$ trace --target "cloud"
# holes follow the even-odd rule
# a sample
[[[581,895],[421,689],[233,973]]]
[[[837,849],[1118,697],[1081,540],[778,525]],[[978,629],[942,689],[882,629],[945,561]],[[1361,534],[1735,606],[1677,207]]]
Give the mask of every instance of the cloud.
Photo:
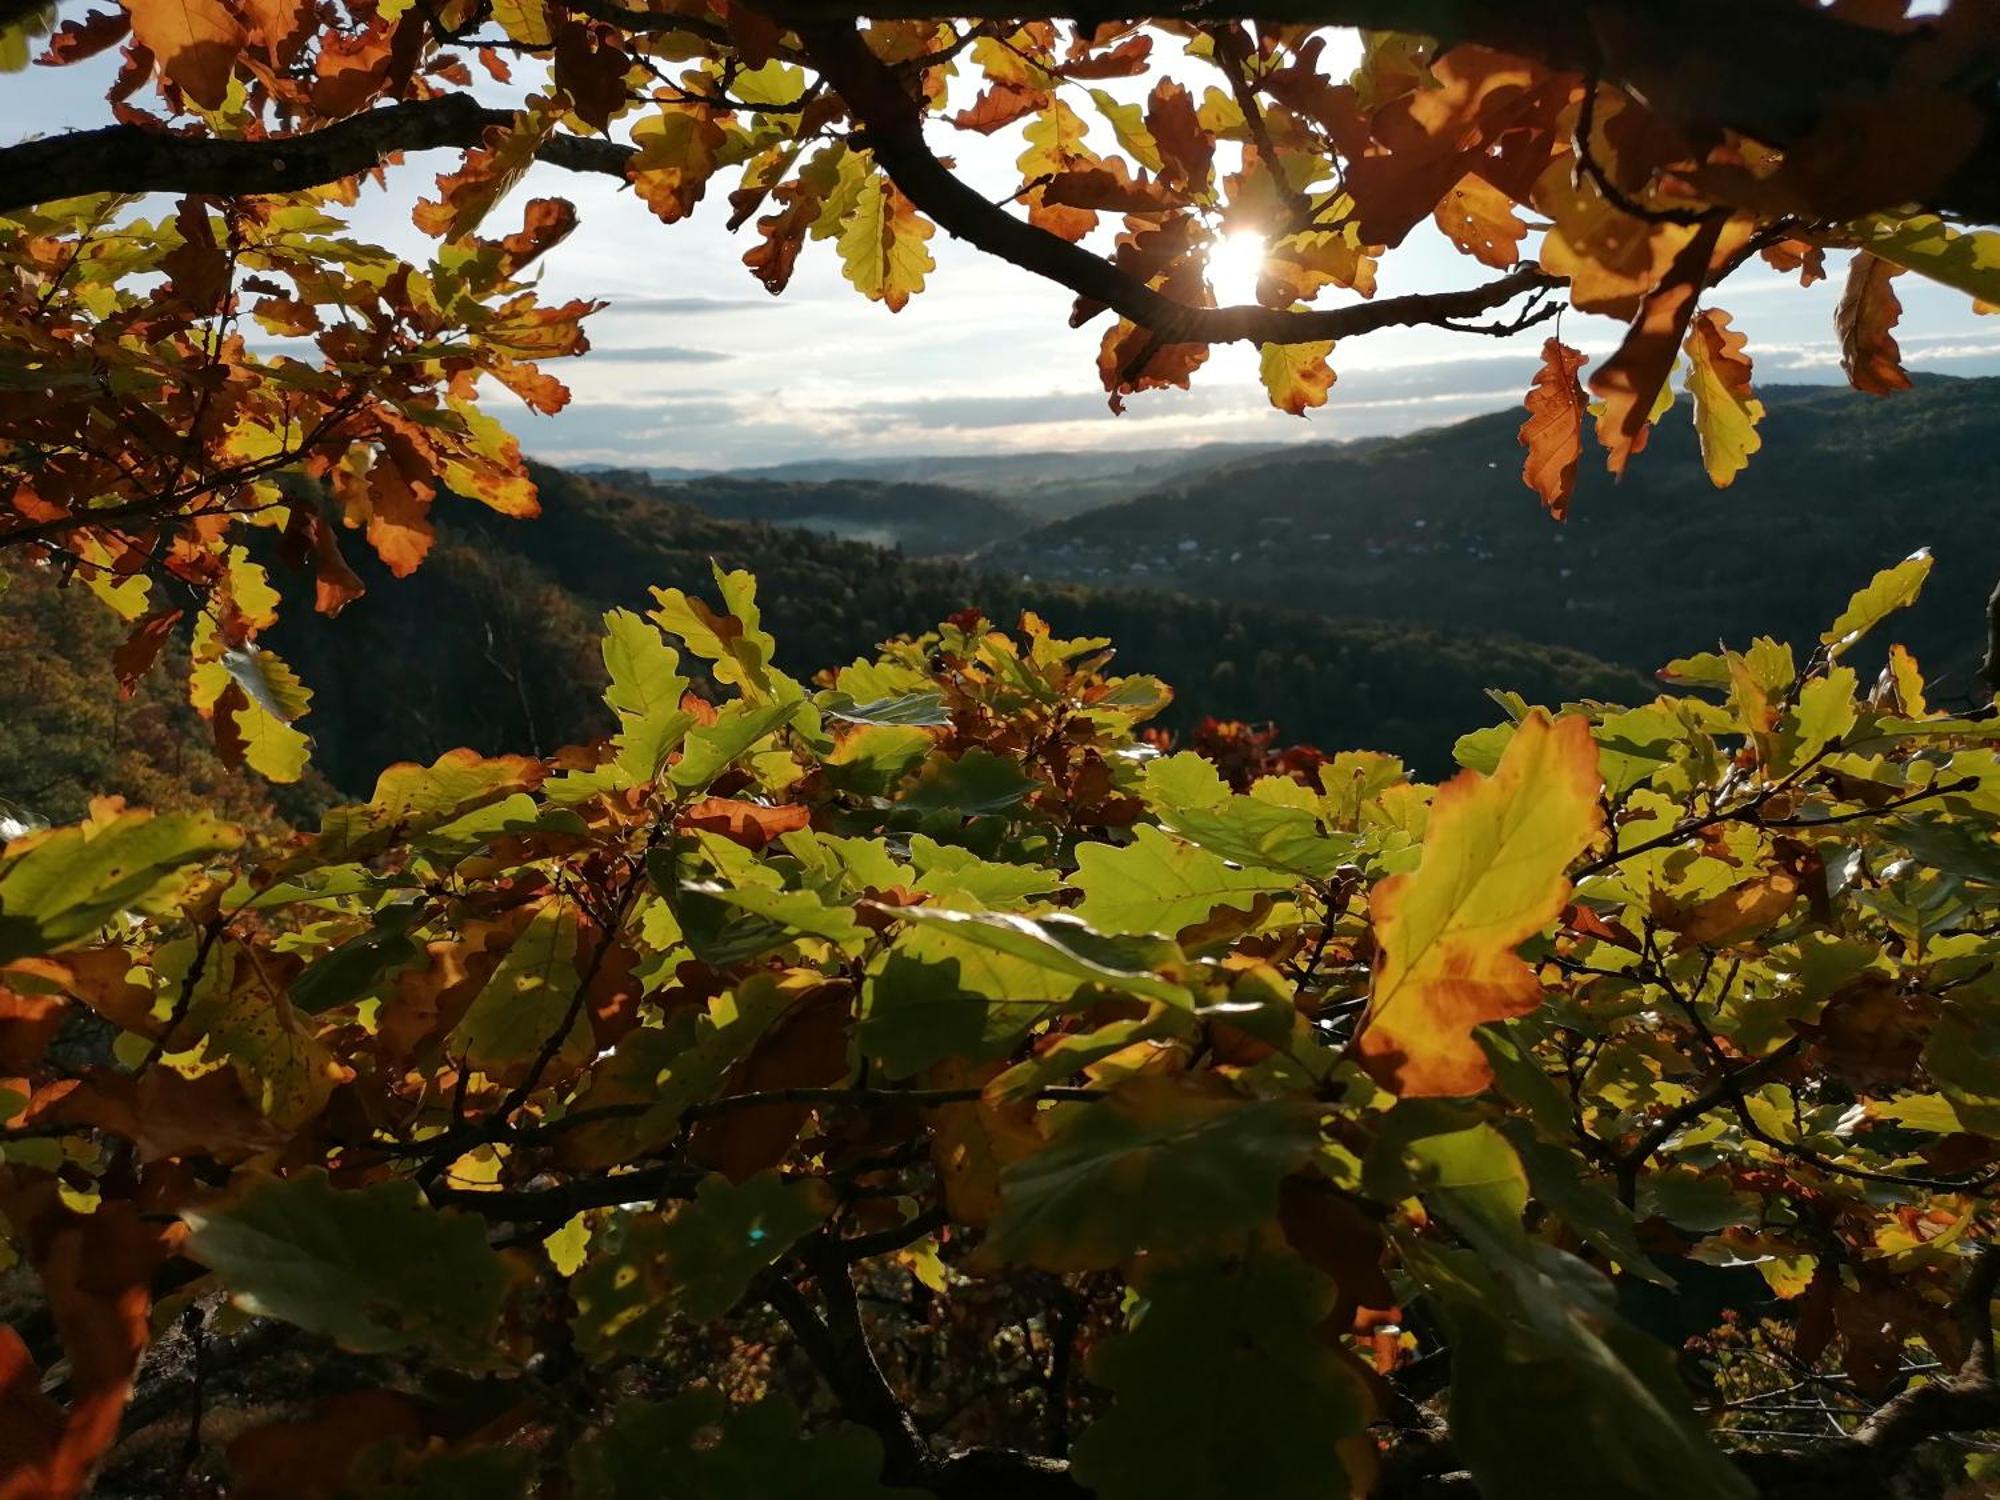
[[[753,309],[767,309],[774,305],[772,299],[726,298],[695,296],[675,297],[634,294],[629,295],[607,291],[595,293],[611,304],[610,311],[623,314],[646,314],[688,316],[715,314],[731,314]]]
[[[596,363],[637,363],[641,364],[666,363],[705,364],[728,361],[736,356],[725,352],[682,346],[666,345],[607,347],[593,345],[586,357]]]

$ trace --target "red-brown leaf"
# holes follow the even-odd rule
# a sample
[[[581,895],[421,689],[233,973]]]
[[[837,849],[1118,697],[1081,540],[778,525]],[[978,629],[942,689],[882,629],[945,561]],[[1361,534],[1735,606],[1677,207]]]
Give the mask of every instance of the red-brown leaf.
[[[1519,430],[1519,443],[1527,450],[1523,470],[1523,481],[1537,492],[1550,515],[1560,522],[1567,516],[1579,464],[1586,399],[1577,375],[1589,357],[1551,337],[1544,344],[1542,363],[1524,400],[1528,415]]]

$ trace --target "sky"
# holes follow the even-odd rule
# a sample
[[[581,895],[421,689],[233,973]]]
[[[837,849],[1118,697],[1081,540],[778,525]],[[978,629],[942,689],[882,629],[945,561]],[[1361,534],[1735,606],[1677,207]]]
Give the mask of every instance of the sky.
[[[626,186],[538,164],[484,228],[494,234],[514,226],[529,196],[562,195],[577,203],[582,226],[542,264],[543,299],[596,298],[610,305],[588,321],[592,353],[548,366],[573,389],[572,404],[556,417],[539,417],[496,390],[490,405],[534,457],[557,463],[730,469],[809,459],[914,454],[1170,448],[1219,441],[1321,441],[1410,431],[1519,403],[1548,326],[1504,341],[1428,329],[1389,330],[1341,344],[1331,358],[1338,378],[1326,406],[1300,419],[1270,409],[1250,346],[1219,348],[1188,390],[1142,394],[1112,415],[1095,372],[1104,319],[1071,330],[1067,291],[937,233],[929,243],[938,266],[900,314],[865,300],[844,282],[831,240],[807,245],[789,290],[774,299],[740,263],[756,231],[727,232],[726,184],[714,188],[690,221],[662,225]],[[1841,271],[1806,291],[1754,261],[1707,298],[1746,332],[1760,383],[1840,381],[1833,327]],[[2000,317],[1976,317],[1964,296],[1906,275],[1897,282],[1906,313],[1896,333],[1910,368],[1963,375],[2000,373]],[[106,123],[107,59],[87,66],[0,76],[0,141]],[[356,233],[420,261],[435,247],[410,224],[409,207],[458,154],[413,153],[385,190],[368,189],[354,213]],[[1382,262],[1378,296],[1476,285],[1495,274],[1460,254],[1427,224]],[[985,139],[945,128],[936,144],[997,198],[1018,183],[1019,128]],[[1599,359],[1617,346],[1618,324],[1570,313],[1562,320],[1563,339]],[[1234,246],[1223,301],[1249,301],[1256,252]],[[1107,85],[1136,98],[1131,82]]]

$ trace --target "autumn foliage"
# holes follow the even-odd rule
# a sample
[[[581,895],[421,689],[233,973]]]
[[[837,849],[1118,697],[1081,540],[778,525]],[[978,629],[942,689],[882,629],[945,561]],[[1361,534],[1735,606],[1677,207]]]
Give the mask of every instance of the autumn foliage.
[[[0,1220],[30,1311],[0,1332],[0,1500],[70,1500],[93,1485],[234,1496],[1045,1500],[1853,1496],[1990,1483],[1991,1456],[1952,1441],[1998,1425],[1991,1193],[2000,1176],[2000,767],[1991,708],[1952,712],[1901,646],[1862,669],[1872,632],[1919,593],[1922,553],[1878,574],[1802,655],[1767,638],[1674,661],[1650,704],[1526,704],[1455,745],[1459,774],[1433,787],[1386,754],[1278,749],[1269,729],[1208,723],[1188,748],[1149,728],[1170,690],[1114,669],[1109,643],[963,615],[806,684],[784,673],[745,572],[604,618],[609,736],[542,755],[448,754],[383,770],[372,797],[288,835],[269,818],[96,799],[80,822],[13,833],[0,856]],[[362,592],[356,548],[404,578],[433,551],[440,504],[533,518],[538,493],[494,397],[555,413],[598,300],[542,298],[541,258],[580,227],[550,170],[626,184],[663,224],[723,213],[769,293],[819,253],[890,314],[926,289],[941,231],[1071,292],[1111,406],[1193,380],[1216,344],[1252,343],[1273,405],[1300,416],[1331,401],[1343,345],[1399,326],[1506,335],[1550,324],[1520,432],[1524,483],[1561,520],[1584,462],[1626,473],[1684,393],[1708,479],[1728,486],[1760,448],[1754,355],[1722,303],[1745,266],[1845,282],[1834,325],[1849,381],[1876,396],[1903,389],[1897,277],[2000,304],[1993,6],[1874,3],[1339,5],[1281,24],[1220,4],[1158,16],[969,17],[798,0],[137,0],[63,17],[0,0],[0,70],[117,58],[103,127],[0,147],[0,551],[97,598],[120,622],[109,668],[128,697],[171,663],[222,764],[283,783],[307,776],[312,689],[267,644],[281,607],[335,617]],[[413,211],[435,251],[414,262],[357,237],[354,210],[420,151],[452,151]],[[1377,281],[1431,234],[1457,249],[1468,285],[1384,296]],[[270,1355],[310,1374],[203,1427],[212,1383]],[[1210,254],[1237,231],[1263,240],[1253,302],[1218,307]],[[960,173],[950,142],[1006,132],[1022,147],[1004,181]],[[168,1408],[188,1421],[174,1458],[132,1459],[129,1440]],[[1593,317],[1618,340],[1600,360],[1576,347]],[[1387,23],[1349,43],[1313,21]]]
[[[1936,711],[1907,651],[1864,691],[1860,643],[1923,585],[1922,555],[1874,578],[1802,660],[1770,640],[1669,665],[1680,692],[1640,706],[1528,707],[1458,743],[1459,774],[1431,788],[1383,754],[1273,755],[1234,786],[1214,761],[1144,736],[1168,689],[1111,671],[1108,644],[963,616],[806,685],[779,671],[747,574],[604,620],[614,735],[540,759],[454,754],[385,771],[370,802],[329,811],[317,832],[272,839],[205,817],[97,805],[83,823],[15,839],[0,857],[0,1212],[53,1317],[37,1341],[0,1335],[10,1497],[72,1497],[106,1457],[148,1348],[264,1327],[347,1359],[331,1385],[183,1460],[239,1496],[274,1494],[309,1453],[312,1495],[651,1496],[665,1480],[714,1496],[1096,1494],[1416,1495],[1448,1455],[1487,1494],[1876,1494],[1929,1438],[1990,1420],[1988,1194],[2000,1171],[2000,1080],[1990,1047],[2000,774],[1992,721]],[[1678,1322],[1647,1313],[1646,1286],[1685,1288]],[[50,1397],[36,1366],[60,1357],[69,1375]],[[1835,1393],[1793,1418],[1804,1382]]]

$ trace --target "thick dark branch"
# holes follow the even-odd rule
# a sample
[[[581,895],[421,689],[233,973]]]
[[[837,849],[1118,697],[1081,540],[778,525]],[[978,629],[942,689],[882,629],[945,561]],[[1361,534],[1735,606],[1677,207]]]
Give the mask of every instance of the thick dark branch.
[[[471,94],[456,94],[376,109],[318,130],[254,141],[176,136],[125,124],[25,141],[0,150],[0,213],[24,208],[57,196],[155,192],[228,196],[302,191],[374,169],[396,152],[477,145],[487,128],[506,125],[514,118],[509,110],[482,107]],[[597,172],[623,178],[634,149],[608,140],[558,135],[544,145],[537,157],[567,170]]]

